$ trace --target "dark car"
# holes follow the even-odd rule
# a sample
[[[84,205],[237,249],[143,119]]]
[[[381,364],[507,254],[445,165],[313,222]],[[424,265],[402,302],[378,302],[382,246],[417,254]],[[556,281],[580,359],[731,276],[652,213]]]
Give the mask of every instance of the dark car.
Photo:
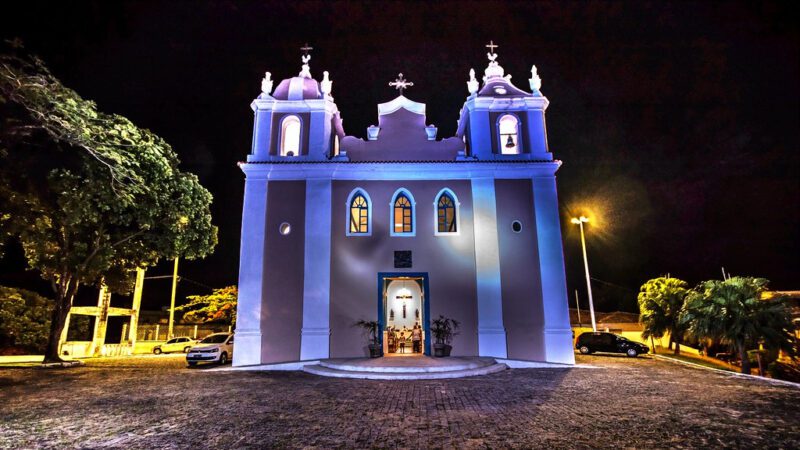
[[[597,352],[623,353],[630,357],[635,357],[640,354],[646,354],[650,350],[647,346],[640,343],[629,340],[627,338],[608,332],[584,332],[577,338],[576,347],[582,354],[589,354]]]

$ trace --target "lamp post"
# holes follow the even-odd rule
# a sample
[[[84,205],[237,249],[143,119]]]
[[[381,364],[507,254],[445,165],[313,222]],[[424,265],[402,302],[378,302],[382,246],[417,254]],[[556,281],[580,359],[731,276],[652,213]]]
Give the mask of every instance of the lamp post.
[[[583,224],[590,221],[586,216],[581,216],[578,218],[572,218],[571,223],[579,225],[581,236],[581,240],[587,287],[591,320],[593,331],[597,332],[593,303],[593,299],[590,281],[590,276],[586,248]]]

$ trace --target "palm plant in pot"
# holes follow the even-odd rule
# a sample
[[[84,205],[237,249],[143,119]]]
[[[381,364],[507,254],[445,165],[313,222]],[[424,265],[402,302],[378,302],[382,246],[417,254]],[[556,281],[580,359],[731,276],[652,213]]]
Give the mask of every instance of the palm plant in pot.
[[[368,345],[371,358],[376,358],[382,356],[382,349],[378,335],[380,324],[376,321],[367,321],[362,319],[353,324],[352,326],[361,328],[364,335],[368,340]]]
[[[452,349],[451,345],[453,337],[459,334],[458,331],[460,324],[457,320],[448,318],[440,314],[439,318],[432,321],[431,332],[433,334],[435,341],[434,346],[434,357],[449,357]]]

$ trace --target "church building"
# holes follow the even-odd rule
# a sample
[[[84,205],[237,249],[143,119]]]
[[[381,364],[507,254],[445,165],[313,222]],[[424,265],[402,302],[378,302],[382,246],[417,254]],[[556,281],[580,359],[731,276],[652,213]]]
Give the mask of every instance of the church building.
[[[368,357],[367,341],[354,323],[360,320],[378,321],[385,355],[397,354],[398,350],[387,346],[391,330],[421,328],[420,353],[432,354],[431,322],[442,315],[459,321],[461,330],[452,343],[452,356],[486,356],[503,360],[574,364],[555,174],[561,164],[549,150],[544,116],[549,102],[540,92],[541,81],[533,65],[528,91],[516,87],[504,73],[492,42],[482,83],[471,69],[466,85],[468,94],[460,111],[455,137],[439,138],[437,127],[426,123],[426,105],[407,98],[402,91],[413,84],[401,75],[391,84],[401,95],[377,106],[377,125],[368,126],[365,139],[345,134],[327,71],[320,82],[311,76],[309,46],[305,46],[300,75],[280,81],[275,89],[269,71],[262,81],[262,92],[251,104],[255,120],[251,152],[240,166],[245,175],[236,341],[233,363],[237,366],[311,362],[329,358]]]

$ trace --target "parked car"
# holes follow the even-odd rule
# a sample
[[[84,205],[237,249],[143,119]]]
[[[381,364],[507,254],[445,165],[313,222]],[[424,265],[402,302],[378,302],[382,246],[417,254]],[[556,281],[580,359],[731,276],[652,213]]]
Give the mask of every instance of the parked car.
[[[167,340],[165,343],[157,345],[153,348],[153,353],[156,354],[178,352],[187,353],[192,346],[196,344],[196,340],[188,337],[178,337]]]
[[[221,365],[227,364],[231,359],[233,355],[234,334],[230,333],[216,333],[208,336],[203,339],[189,350],[186,357],[187,362],[189,366],[195,366],[199,362],[215,362]]]
[[[576,347],[582,354],[589,354],[597,352],[623,353],[630,357],[635,357],[639,355],[648,353],[649,349],[646,345],[632,341],[624,337],[608,332],[584,332],[577,338]]]

